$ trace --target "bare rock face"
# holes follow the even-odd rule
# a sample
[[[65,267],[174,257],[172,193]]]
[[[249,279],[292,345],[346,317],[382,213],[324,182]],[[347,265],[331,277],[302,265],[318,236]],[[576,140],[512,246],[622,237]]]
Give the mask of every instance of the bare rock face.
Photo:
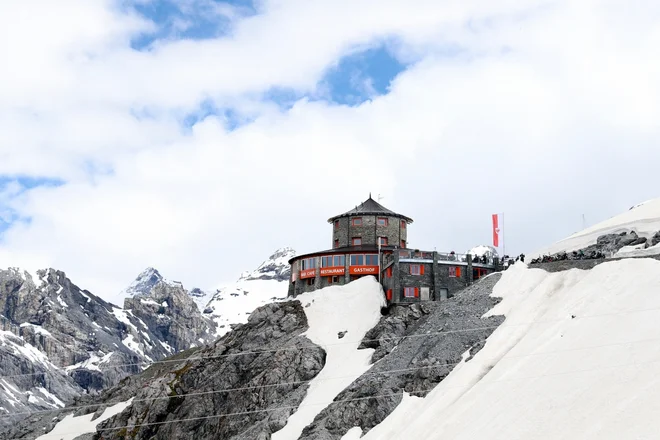
[[[159,281],[151,289],[147,294],[138,294],[124,300],[124,309],[143,322],[155,334],[156,338],[170,346],[174,352],[201,345],[214,340],[215,328],[215,323],[211,320],[204,317],[199,310],[195,302],[181,285]]]
[[[269,439],[272,433],[282,428],[305,396],[308,382],[320,372],[325,363],[325,352],[300,334],[308,328],[307,318],[299,301],[268,304],[258,309],[252,314],[248,323],[239,325],[230,333],[206,348],[195,348],[169,358],[167,363],[155,364],[141,374],[126,378],[116,387],[107,391],[99,398],[84,397],[75,402],[75,406],[86,406],[78,411],[78,415],[99,412],[109,405],[134,398],[133,403],[120,414],[100,424],[93,439],[215,439],[240,440]],[[55,424],[52,418],[33,416],[28,420],[0,434],[12,438],[29,438],[35,432],[46,432]],[[66,417],[63,412],[57,419]]]
[[[95,393],[114,385],[127,376],[140,372],[154,361],[207,341],[215,325],[203,317],[192,300],[181,286],[171,286],[159,281],[151,288],[151,292],[134,301],[134,310],[124,310],[73,284],[63,272],[52,269],[42,270],[32,274],[15,269],[0,270],[0,375],[4,379],[0,384],[0,413],[17,414],[33,411],[59,408],[81,393]]]

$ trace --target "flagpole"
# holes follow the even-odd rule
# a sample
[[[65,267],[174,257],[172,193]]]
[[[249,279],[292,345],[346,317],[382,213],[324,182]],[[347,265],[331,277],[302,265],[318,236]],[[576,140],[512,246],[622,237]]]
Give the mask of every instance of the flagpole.
[[[505,239],[504,228],[504,224],[503,217],[504,219],[504,214],[502,211],[501,216],[501,227],[500,229],[502,233],[502,257],[503,259],[506,254]]]

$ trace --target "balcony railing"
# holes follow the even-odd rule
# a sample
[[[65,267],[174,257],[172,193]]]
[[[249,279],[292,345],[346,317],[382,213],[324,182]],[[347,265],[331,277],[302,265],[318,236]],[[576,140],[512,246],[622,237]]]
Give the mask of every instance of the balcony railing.
[[[437,258],[439,262],[450,262],[467,263],[469,257],[471,260],[473,265],[492,266],[495,264],[492,258],[488,257],[484,258],[465,254],[460,254],[448,252],[437,252]],[[400,249],[393,251],[399,254],[399,259],[409,259],[432,260],[434,252],[432,251],[424,251],[408,249]],[[383,267],[391,263],[394,259],[394,254],[385,254],[382,259],[383,263]]]

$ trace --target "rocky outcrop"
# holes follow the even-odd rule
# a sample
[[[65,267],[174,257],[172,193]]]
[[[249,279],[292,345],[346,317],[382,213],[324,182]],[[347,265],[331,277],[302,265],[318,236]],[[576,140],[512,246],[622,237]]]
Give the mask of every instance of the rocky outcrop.
[[[660,243],[660,231],[658,231],[651,237],[650,242],[650,246],[654,246]]]
[[[81,393],[94,393],[118,383],[121,379],[141,371],[154,361],[212,339],[214,324],[203,317],[182,286],[171,285],[158,281],[147,294],[138,294],[131,303],[132,310],[122,309],[73,284],[63,272],[52,269],[42,270],[32,274],[15,269],[0,270],[0,338],[2,342],[0,348],[0,412],[15,414],[28,411],[58,408]]]
[[[148,329],[156,336],[157,340],[164,342],[176,352],[206,343],[215,339],[215,323],[211,320],[204,317],[193,300],[183,286],[160,281],[152,287],[148,294],[138,294],[124,300],[124,308],[145,324]]]
[[[483,346],[485,340],[505,318],[499,316],[482,319],[483,314],[492,308],[499,300],[490,296],[495,284],[501,275],[495,274],[460,292],[454,297],[445,302],[431,302],[409,306],[394,306],[389,315],[384,317],[377,326],[365,336],[362,346],[376,349],[372,359],[378,362],[337,397],[334,402],[318,415],[312,424],[306,428],[299,440],[338,440],[352,427],[359,426],[366,432],[385,419],[400,403],[404,391],[416,396],[424,397],[453,370],[465,355],[474,356]]]
[[[83,407],[76,414],[100,413],[106,406],[134,398],[132,405],[120,414],[98,426],[96,438],[111,439],[177,439],[181,438],[242,440],[269,439],[272,432],[280,430],[305,396],[308,381],[315,377],[325,364],[325,352],[300,334],[308,328],[307,319],[300,303],[296,301],[266,305],[252,314],[247,324],[240,325],[232,332],[208,347],[190,350],[168,359],[166,363],[156,364],[140,374],[126,379],[117,387],[108,391],[99,399],[84,397],[75,402],[75,406]],[[36,416],[4,433],[8,438],[29,438],[35,432],[45,432],[65,416],[64,412],[55,419]]]

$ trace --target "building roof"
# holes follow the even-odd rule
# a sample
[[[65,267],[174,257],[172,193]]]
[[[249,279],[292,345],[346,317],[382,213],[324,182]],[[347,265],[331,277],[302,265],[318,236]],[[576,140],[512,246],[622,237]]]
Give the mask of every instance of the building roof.
[[[350,246],[338,248],[334,248],[326,250],[304,254],[298,255],[289,260],[289,264],[291,264],[295,261],[316,256],[350,254],[369,253],[378,253],[379,248],[378,245],[360,245],[358,246]],[[380,246],[381,251],[393,251],[398,248],[394,246]]]
[[[378,215],[396,217],[403,219],[408,223],[413,223],[412,219],[406,216],[394,212],[386,208],[371,198],[371,193],[368,199],[353,209],[342,214],[332,217],[327,221],[332,224],[335,220],[340,218],[364,215]]]

